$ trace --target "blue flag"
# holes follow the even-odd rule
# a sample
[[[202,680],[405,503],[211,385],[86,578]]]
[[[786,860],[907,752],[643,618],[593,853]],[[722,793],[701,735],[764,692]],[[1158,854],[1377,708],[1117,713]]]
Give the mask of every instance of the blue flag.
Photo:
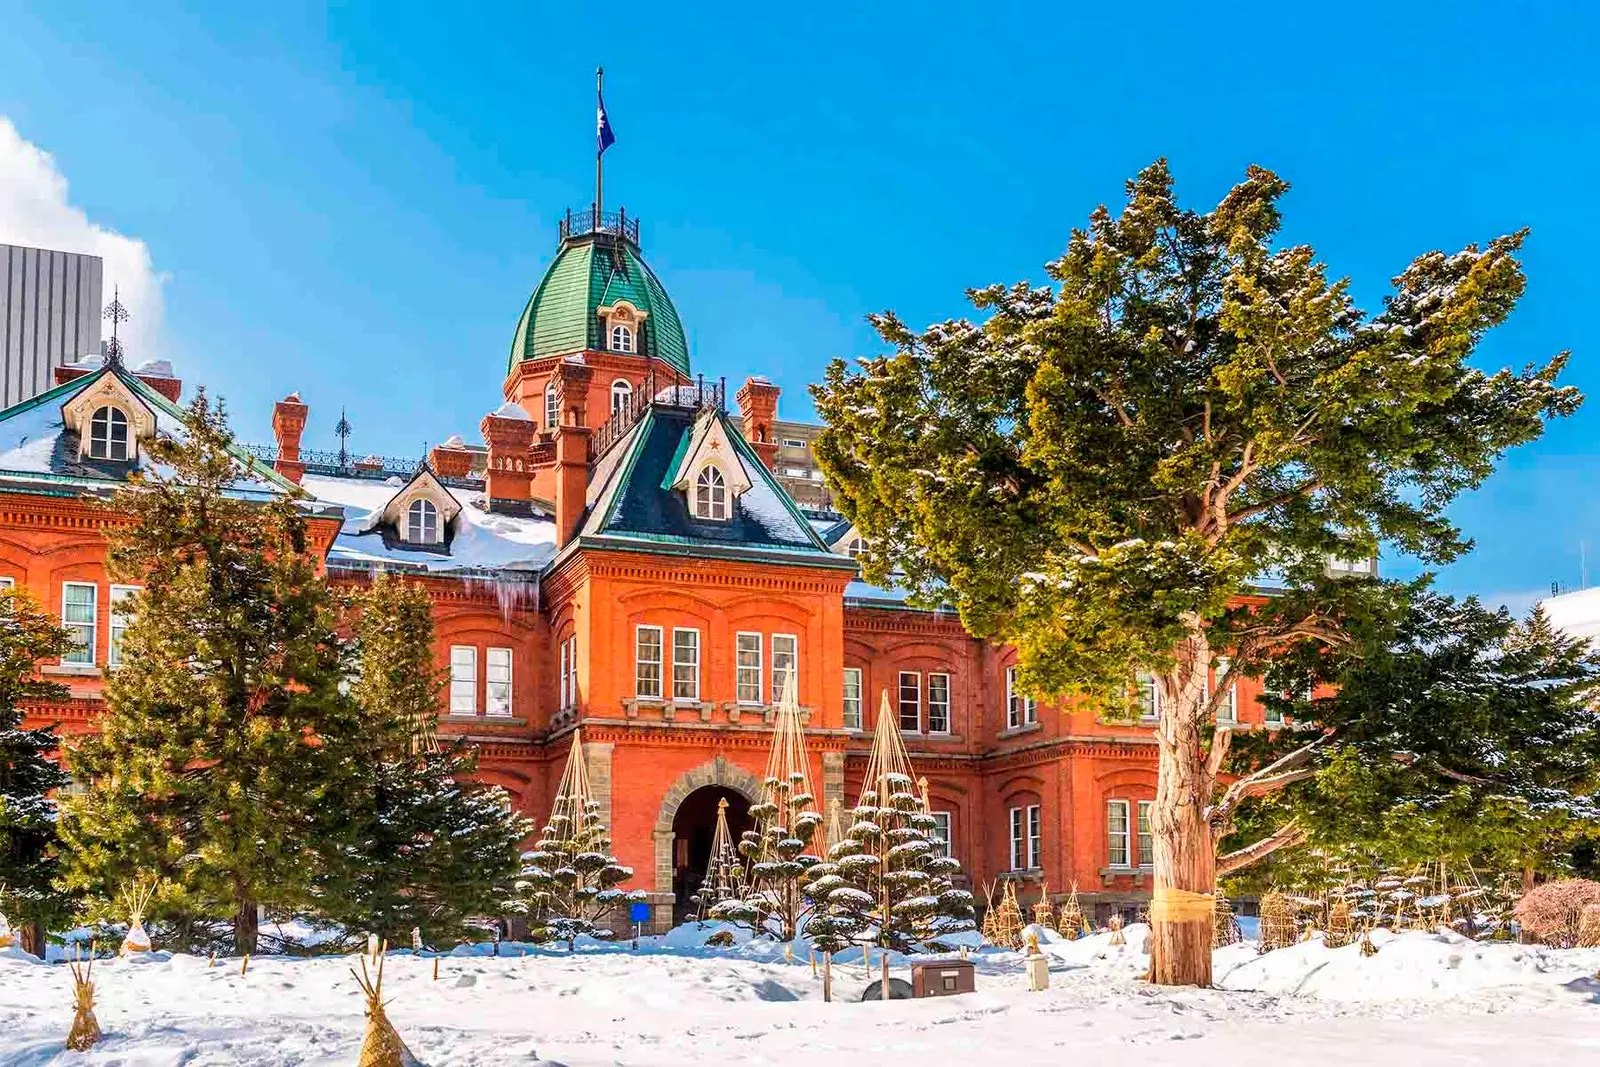
[[[602,154],[611,145],[615,142],[615,136],[608,118],[602,96],[597,91],[597,155]]]

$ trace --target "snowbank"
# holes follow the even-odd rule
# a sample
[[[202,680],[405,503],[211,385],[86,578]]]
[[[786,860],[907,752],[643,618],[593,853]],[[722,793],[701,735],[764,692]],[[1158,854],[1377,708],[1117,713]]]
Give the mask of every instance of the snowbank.
[[[1307,943],[1259,957],[1249,944],[1217,952],[1218,990],[1156,989],[1140,982],[1148,929],[1129,925],[1119,946],[1103,933],[1071,942],[1041,931],[1041,945],[1052,961],[1050,990],[1028,993],[1019,952],[976,951],[977,994],[888,1004],[852,1003],[875,977],[852,951],[834,966],[836,1003],[825,1005],[803,941],[787,962],[782,945],[737,931],[730,949],[706,948],[714,924],[641,940],[639,947],[581,939],[576,949],[507,943],[466,947],[437,960],[396,951],[386,963],[384,989],[389,1015],[412,1049],[431,1067],[536,1062],[581,1067],[615,1064],[660,1067],[730,1061],[753,1067],[814,1067],[818,1064],[910,1065],[1134,1059],[1142,1065],[1392,1064],[1413,1067],[1463,1063],[1572,1064],[1600,1060],[1594,1022],[1600,950],[1553,950],[1506,944],[1478,945],[1449,934],[1376,935],[1377,955]],[[364,1026],[362,998],[348,972],[353,957],[256,957],[242,977],[239,962],[164,952],[96,964],[97,1014],[107,1039],[85,1056],[61,1051],[72,1015],[68,968],[34,962],[14,952],[0,953],[0,1064],[172,1064],[347,1065],[354,1062]]]

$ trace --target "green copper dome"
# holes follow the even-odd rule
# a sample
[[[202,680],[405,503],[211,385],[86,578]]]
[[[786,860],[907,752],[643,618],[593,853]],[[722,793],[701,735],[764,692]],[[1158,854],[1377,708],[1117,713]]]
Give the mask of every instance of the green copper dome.
[[[646,314],[641,351],[686,375],[690,373],[688,348],[679,316],[664,287],[646,264],[632,241],[607,234],[586,234],[564,240],[558,254],[528,302],[517,325],[508,360],[508,372],[520,361],[605,348],[597,309],[625,300]]]

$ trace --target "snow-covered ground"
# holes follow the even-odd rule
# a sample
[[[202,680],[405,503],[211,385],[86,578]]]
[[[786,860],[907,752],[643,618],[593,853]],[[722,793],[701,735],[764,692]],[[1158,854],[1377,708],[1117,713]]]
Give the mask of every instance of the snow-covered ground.
[[[522,1064],[783,1067],[835,1065],[1063,1064],[1306,1065],[1600,1064],[1600,950],[1554,950],[1507,944],[1480,945],[1449,934],[1375,934],[1376,956],[1312,942],[1258,957],[1249,944],[1220,949],[1216,958],[1217,989],[1156,989],[1139,982],[1146,929],[1132,925],[1125,946],[1110,946],[1108,935],[1044,944],[1051,959],[1051,989],[1029,993],[1018,954],[979,952],[976,994],[914,1001],[854,1003],[870,979],[856,955],[835,967],[836,1002],[825,1004],[803,947],[792,963],[770,941],[706,950],[707,930],[687,929],[628,945],[581,944],[577,954],[505,944],[494,958],[486,946],[444,956],[435,982],[432,959],[390,954],[383,989],[391,1019],[418,1058],[428,1065]],[[238,962],[156,952],[149,959],[96,964],[97,1016],[107,1039],[86,1055],[62,1051],[71,1018],[71,978],[65,966],[40,964],[14,951],[0,953],[0,1065],[351,1065],[364,1031],[363,1000],[347,969],[355,958],[256,957],[242,978]]]

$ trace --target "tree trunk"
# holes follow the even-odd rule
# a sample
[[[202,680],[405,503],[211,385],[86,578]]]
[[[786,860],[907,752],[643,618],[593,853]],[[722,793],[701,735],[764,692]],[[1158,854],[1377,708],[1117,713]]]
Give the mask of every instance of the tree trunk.
[[[20,946],[23,951],[42,959],[46,959],[46,936],[43,924],[37,921],[24,921],[20,927]]]
[[[239,955],[250,955],[256,953],[259,931],[258,904],[249,892],[241,889],[236,891],[236,907],[233,925],[235,950]]]
[[[1208,901],[1215,889],[1215,845],[1208,817],[1216,784],[1208,769],[1204,741],[1210,725],[1200,720],[1206,700],[1206,685],[1210,656],[1205,636],[1197,631],[1179,647],[1176,669],[1156,680],[1161,692],[1160,718],[1156,731],[1159,749],[1157,793],[1151,810],[1155,896],[1151,910],[1151,979],[1152,984],[1210,986],[1212,979],[1213,920]]]

